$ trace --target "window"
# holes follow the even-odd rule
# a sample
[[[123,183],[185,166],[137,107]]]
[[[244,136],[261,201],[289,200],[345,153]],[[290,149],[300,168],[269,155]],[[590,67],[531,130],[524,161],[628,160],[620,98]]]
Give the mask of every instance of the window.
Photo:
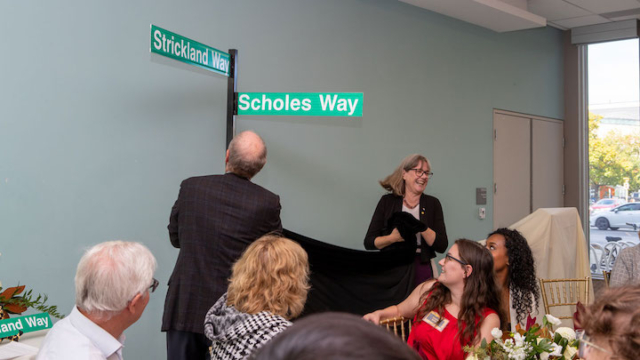
[[[615,41],[587,45],[588,115],[588,151],[589,193],[593,221],[590,222],[589,234],[591,247],[590,251],[592,276],[596,278],[602,278],[602,270],[610,270],[610,263],[606,265],[603,260],[608,237],[621,237],[624,243],[638,243],[638,235],[631,229],[636,229],[639,219],[634,219],[640,209],[640,203],[626,204],[633,200],[632,193],[640,191],[640,113],[639,40],[635,39]]]

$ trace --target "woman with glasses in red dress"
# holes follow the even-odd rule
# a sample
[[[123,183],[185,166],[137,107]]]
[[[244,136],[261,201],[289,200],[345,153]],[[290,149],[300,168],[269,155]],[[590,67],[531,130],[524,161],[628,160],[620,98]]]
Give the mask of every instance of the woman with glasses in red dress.
[[[418,286],[409,297],[399,304],[365,315],[364,319],[378,324],[380,320],[397,317],[413,318],[413,327],[408,339],[408,345],[415,349],[423,359],[436,360],[462,360],[466,357],[462,347],[468,345],[479,345],[483,338],[488,342],[494,339],[490,332],[494,328],[500,328],[501,321],[505,318],[501,309],[499,290],[494,275],[492,254],[477,242],[459,238],[440,262],[442,271],[437,280],[430,280]]]
[[[617,287],[609,289],[599,296],[594,303],[579,311],[578,321],[583,330],[578,339],[580,340],[579,357],[586,360],[637,360],[640,356],[640,308],[638,304],[640,300],[640,285]]]
[[[380,182],[381,186],[390,193],[382,196],[373,215],[364,242],[366,250],[386,249],[393,248],[404,242],[412,241],[417,243],[415,263],[416,267],[415,285],[420,284],[433,277],[434,272],[430,260],[436,257],[436,252],[441,253],[445,252],[448,246],[448,242],[442,208],[438,199],[432,196],[424,194],[425,188],[433,174],[429,160],[422,155],[414,154],[406,157],[395,171]],[[409,213],[422,224],[419,231],[404,231],[404,239],[398,228],[390,220],[399,212]]]

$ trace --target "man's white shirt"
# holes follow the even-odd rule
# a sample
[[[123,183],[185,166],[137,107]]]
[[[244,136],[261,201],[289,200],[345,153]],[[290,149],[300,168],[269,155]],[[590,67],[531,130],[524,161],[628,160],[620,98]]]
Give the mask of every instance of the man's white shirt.
[[[36,360],[53,360],[57,359],[74,360],[86,359],[91,360],[122,360],[122,350],[125,338],[124,334],[117,339],[86,317],[74,306],[70,315],[57,322],[48,333],[38,354]]]

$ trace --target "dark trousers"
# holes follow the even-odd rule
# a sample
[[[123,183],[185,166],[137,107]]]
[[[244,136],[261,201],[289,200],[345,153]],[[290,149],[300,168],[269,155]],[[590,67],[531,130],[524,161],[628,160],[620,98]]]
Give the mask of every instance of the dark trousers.
[[[183,331],[171,330],[166,332],[167,352],[167,360],[197,360],[201,359],[206,360],[210,360],[209,348],[211,344],[210,340],[203,334]]]
[[[414,265],[416,269],[415,276],[415,285],[416,287],[427,280],[433,278],[433,273],[431,265],[431,262],[421,263],[421,259],[420,254],[416,254],[415,259]]]

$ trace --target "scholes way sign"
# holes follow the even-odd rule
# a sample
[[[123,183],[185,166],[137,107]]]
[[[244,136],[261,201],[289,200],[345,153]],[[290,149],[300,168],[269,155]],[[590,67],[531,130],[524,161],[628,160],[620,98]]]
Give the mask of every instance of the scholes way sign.
[[[244,115],[298,116],[324,116],[347,117],[362,117],[363,111],[363,93],[272,93],[240,92],[238,95],[238,102],[237,115]]]
[[[150,48],[151,52],[155,53],[186,63],[194,65],[229,77],[230,67],[230,56],[229,54],[164,29],[151,24],[151,43]]]

